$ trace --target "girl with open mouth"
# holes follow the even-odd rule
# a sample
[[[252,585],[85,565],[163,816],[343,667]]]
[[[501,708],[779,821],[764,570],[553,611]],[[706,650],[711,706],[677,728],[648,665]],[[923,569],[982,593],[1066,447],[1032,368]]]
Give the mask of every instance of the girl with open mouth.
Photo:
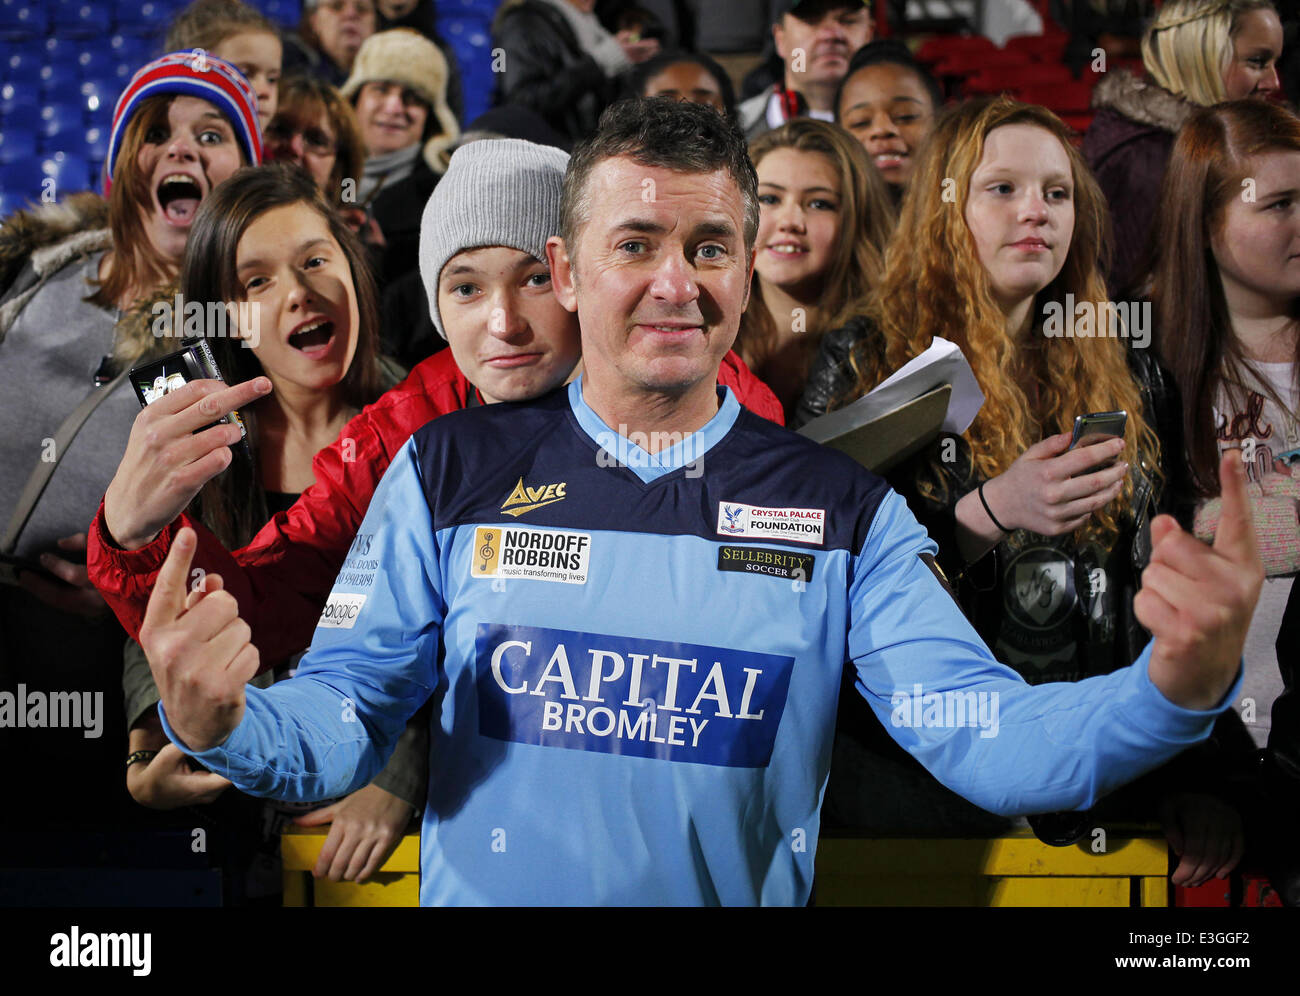
[[[290,163],[240,170],[210,193],[189,218],[192,233],[181,274],[180,293],[185,301],[225,303],[232,335],[210,338],[209,345],[229,384],[264,378],[270,391],[242,409],[252,461],[221,445],[204,462],[208,471],[225,468],[202,487],[190,510],[231,549],[244,546],[271,516],[287,509],[316,481],[315,454],[337,438],[351,418],[397,382],[405,371],[379,357],[376,293],[360,244],[308,172]],[[405,738],[385,777],[298,820],[307,826],[332,822],[327,858],[317,871],[332,878],[364,879],[386,859],[421,800],[399,786],[424,784],[424,759],[415,739]],[[127,785],[134,799],[152,808],[167,809],[212,802],[230,783],[213,773],[193,771],[163,733],[154,707],[159,697],[142,650],[132,642],[126,655],[127,721],[130,726],[129,751],[143,760],[127,767]],[[191,393],[172,395],[138,413],[136,432],[122,462],[156,478],[166,445],[138,445],[160,418],[193,401]],[[261,685],[288,670],[290,662],[266,660]],[[239,442],[240,428],[223,424],[203,430]],[[257,835],[264,832],[251,826],[241,832]],[[214,577],[207,591],[222,586]]]
[[[150,63],[132,77],[114,111],[104,180],[105,195],[59,191],[60,202],[10,216],[0,228],[0,452],[6,471],[0,475],[0,519],[13,525],[1,545],[25,567],[0,588],[0,687],[40,686],[44,675],[58,673],[63,687],[103,691],[107,709],[118,700],[123,635],[88,580],[84,563],[85,533],[123,449],[139,406],[125,373],[134,365],[177,348],[176,340],[153,335],[154,304],[170,306],[194,211],[214,186],[241,166],[261,162],[256,94],[235,67],[215,57],[178,51]],[[38,765],[14,784],[33,804],[32,813],[56,813],[66,791],[89,803],[91,812],[112,814],[120,796],[121,743],[118,738],[84,739],[79,735],[55,748],[64,775],[53,783]],[[51,472],[42,491],[23,491],[43,471]],[[50,740],[30,743],[33,752],[47,750]]]

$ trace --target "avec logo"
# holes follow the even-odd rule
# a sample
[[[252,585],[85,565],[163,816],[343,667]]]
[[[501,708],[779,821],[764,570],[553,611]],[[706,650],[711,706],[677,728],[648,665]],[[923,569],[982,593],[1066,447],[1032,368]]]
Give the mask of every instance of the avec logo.
[[[509,496],[501,507],[501,512],[515,517],[549,504],[563,500],[566,496],[566,482],[550,484],[534,487],[525,487],[521,477]]]

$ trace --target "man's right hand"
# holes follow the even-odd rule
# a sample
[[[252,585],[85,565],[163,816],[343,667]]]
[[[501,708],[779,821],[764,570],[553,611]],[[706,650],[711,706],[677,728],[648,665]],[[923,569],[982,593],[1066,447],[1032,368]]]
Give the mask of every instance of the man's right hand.
[[[187,592],[186,585],[197,538],[193,529],[181,528],[160,571],[140,631],[140,643],[146,653],[172,730],[189,749],[199,752],[221,744],[241,721],[245,706],[245,684],[258,672],[259,651],[250,643],[251,629],[239,616],[237,600],[222,588],[219,575],[206,574],[194,591]]]
[[[271,382],[264,376],[230,387],[215,379],[196,380],[144,407],[135,419],[123,458],[105,494],[104,515],[111,537],[121,548],[132,551],[148,544],[187,507],[206,482],[226,468],[232,459],[229,447],[241,440],[240,426],[223,424],[195,433],[230,412],[271,392]]]

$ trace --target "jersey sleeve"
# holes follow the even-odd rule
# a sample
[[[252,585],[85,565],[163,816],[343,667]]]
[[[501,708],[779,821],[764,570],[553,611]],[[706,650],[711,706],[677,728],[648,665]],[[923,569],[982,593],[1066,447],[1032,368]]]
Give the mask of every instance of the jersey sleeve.
[[[1193,711],[1172,704],[1152,683],[1149,676],[1150,644],[1131,667],[1075,683],[1026,684],[1014,671],[998,662],[919,555],[935,548],[899,496],[891,491],[880,505],[850,572],[848,654],[857,671],[856,686],[889,733],[942,783],[988,811],[1009,815],[1087,808],[1104,795],[1209,736],[1216,716],[1234,701],[1235,687],[1215,710]]]
[[[248,688],[244,718],[222,745],[202,752],[191,752],[174,734],[160,705],[164,731],[179,747],[247,793],[294,801],[313,801],[346,794],[368,783],[389,759],[407,721],[429,697],[436,683],[440,635],[445,614],[437,543],[412,441],[408,442],[380,483],[352,548],[375,565],[373,570],[345,570],[333,588],[313,641],[295,676],[264,690]]]

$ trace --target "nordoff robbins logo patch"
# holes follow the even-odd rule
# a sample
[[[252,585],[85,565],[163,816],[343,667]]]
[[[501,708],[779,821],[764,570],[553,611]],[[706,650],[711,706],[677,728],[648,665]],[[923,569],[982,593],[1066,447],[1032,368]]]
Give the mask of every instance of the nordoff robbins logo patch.
[[[824,540],[825,510],[805,508],[770,508],[723,501],[719,503],[717,533],[727,536],[743,536],[770,539],[781,539],[813,544],[822,544]]]
[[[586,584],[590,558],[591,534],[527,527],[492,526],[476,527],[474,546],[471,557],[471,576],[478,578],[515,578],[576,584]]]
[[[503,513],[515,517],[549,504],[563,500],[566,496],[566,482],[530,487],[525,486],[521,477],[509,496],[500,508]]]
[[[318,628],[353,628],[367,596],[363,594],[345,593],[332,593],[319,618]]]

